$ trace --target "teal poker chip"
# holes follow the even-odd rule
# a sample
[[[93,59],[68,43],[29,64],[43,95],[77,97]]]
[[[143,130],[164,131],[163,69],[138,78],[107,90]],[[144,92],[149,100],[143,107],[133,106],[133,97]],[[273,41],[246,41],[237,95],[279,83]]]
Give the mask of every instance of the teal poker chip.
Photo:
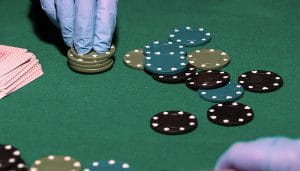
[[[133,171],[133,170],[128,163],[123,162],[119,161],[111,160],[106,161],[105,160],[101,161],[94,162],[87,168],[83,169],[83,171]]]
[[[161,74],[175,74],[183,71],[186,69],[188,62],[187,57],[179,54],[175,54],[171,55],[167,54],[162,54],[158,55],[154,55],[146,56],[144,62],[144,69],[152,73]]]
[[[237,83],[229,82],[228,84],[223,87],[222,87],[215,89],[203,90],[199,89],[198,92],[198,93],[202,99],[203,98],[204,100],[216,103],[220,103],[227,102],[235,101],[239,99],[243,96],[244,92],[244,88],[239,84]]]
[[[212,38],[212,34],[204,30],[204,28],[186,27],[182,27],[184,28],[177,28],[173,30],[169,36],[169,40],[170,40],[173,42],[175,42],[184,46],[191,47],[198,46],[202,46],[208,43],[209,43]]]
[[[180,54],[178,55],[186,56],[187,55],[187,51],[184,46],[170,41],[155,41],[148,45],[145,46],[143,51],[145,56],[154,55],[167,55],[165,54],[171,55],[175,55]]]

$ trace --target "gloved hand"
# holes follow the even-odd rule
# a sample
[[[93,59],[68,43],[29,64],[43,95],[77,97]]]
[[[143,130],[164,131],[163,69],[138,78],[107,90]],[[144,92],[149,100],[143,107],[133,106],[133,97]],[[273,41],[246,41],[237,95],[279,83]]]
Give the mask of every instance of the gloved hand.
[[[74,47],[78,54],[85,54],[93,49],[99,53],[107,52],[110,48],[113,35],[116,26],[117,6],[118,0],[40,0],[43,9],[46,13],[50,19],[56,26],[60,28],[64,40],[66,44],[70,47]]]
[[[227,169],[232,169],[238,171],[300,171],[300,140],[293,140],[286,138],[280,137],[275,138],[265,138],[256,140],[256,141],[244,143],[237,143],[230,147],[228,151],[223,154],[217,163],[215,170],[219,171]]]

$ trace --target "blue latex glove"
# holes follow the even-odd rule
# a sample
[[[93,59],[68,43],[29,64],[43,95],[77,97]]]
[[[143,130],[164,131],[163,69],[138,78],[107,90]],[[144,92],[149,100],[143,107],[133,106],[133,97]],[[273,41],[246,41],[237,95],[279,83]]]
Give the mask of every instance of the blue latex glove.
[[[300,171],[300,140],[293,140],[286,138],[280,137],[275,138],[267,138],[259,139],[255,141],[246,143],[237,143],[231,146],[228,151],[223,154],[219,160],[216,166],[215,170],[219,171],[227,169],[232,169],[238,171]]]
[[[74,47],[78,54],[85,54],[93,49],[99,53],[107,52],[110,48],[113,35],[116,26],[117,6],[118,0],[40,0],[43,9],[46,13],[50,19],[56,26],[60,28],[64,40],[66,44],[70,47]]]

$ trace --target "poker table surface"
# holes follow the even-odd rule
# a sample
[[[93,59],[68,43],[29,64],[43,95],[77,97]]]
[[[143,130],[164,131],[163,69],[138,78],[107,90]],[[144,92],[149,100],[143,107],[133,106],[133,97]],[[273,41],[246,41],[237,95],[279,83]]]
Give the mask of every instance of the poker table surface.
[[[299,11],[300,1],[294,0],[279,1],[275,0],[230,1],[218,0],[133,0],[119,1],[118,10],[118,25],[114,39],[117,48],[115,65],[111,70],[102,74],[88,75],[73,72],[68,68],[66,54],[68,48],[64,46],[59,32],[49,21],[41,9],[38,0],[0,0],[0,44],[26,48],[37,56],[45,73],[42,77],[0,101],[0,144],[12,144],[20,149],[26,162],[30,164],[36,159],[51,154],[70,155],[81,161],[84,166],[95,160],[107,160],[112,159],[126,161],[137,171],[196,171],[213,168],[220,155],[235,142],[252,140],[263,137],[284,136],[294,138],[299,137],[300,109],[300,94],[299,87],[300,69],[299,46],[300,34]],[[214,104],[202,100],[197,93],[189,89],[183,84],[165,84],[157,82],[142,71],[131,69],[124,65],[122,59],[126,52],[138,48],[156,40],[167,40],[170,31],[177,26],[202,26],[212,33],[213,37],[212,41],[202,48],[220,49],[230,54],[231,62],[224,70],[231,74],[231,79],[236,81],[239,75],[249,70],[259,69],[270,70],[281,75],[284,80],[284,86],[277,91],[270,93],[253,93],[247,92],[239,102],[246,104],[254,109],[255,119],[247,125],[236,127],[226,127],[215,125],[208,121],[206,113],[208,108]],[[150,117],[164,110],[182,110],[195,114],[199,122],[198,128],[189,134],[172,136],[159,134],[150,128]]]

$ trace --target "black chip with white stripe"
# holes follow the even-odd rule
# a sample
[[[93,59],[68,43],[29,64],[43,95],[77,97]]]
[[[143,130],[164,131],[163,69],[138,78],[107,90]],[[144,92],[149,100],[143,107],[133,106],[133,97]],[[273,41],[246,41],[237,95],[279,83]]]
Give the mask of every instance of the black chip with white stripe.
[[[196,116],[187,112],[181,111],[164,111],[166,112],[162,112],[158,113],[151,118],[150,125],[152,129],[160,133],[172,135],[189,133],[190,132],[197,128],[198,124],[198,122]]]
[[[241,85],[247,90],[253,92],[265,93],[274,91],[278,89],[283,86],[283,81],[281,77],[277,74],[273,72],[264,70],[253,70],[244,73],[239,76],[238,80]]]
[[[230,82],[230,76],[227,72],[216,70],[206,70],[208,71],[204,71],[198,72],[187,79],[185,83],[187,87],[193,90],[204,89],[213,89],[222,87],[226,85]]]
[[[217,104],[208,109],[207,114],[208,120],[216,124],[224,126],[237,126],[244,125],[248,123],[253,120],[254,116],[253,110],[248,106],[240,103],[234,102],[232,103],[223,103]]]

